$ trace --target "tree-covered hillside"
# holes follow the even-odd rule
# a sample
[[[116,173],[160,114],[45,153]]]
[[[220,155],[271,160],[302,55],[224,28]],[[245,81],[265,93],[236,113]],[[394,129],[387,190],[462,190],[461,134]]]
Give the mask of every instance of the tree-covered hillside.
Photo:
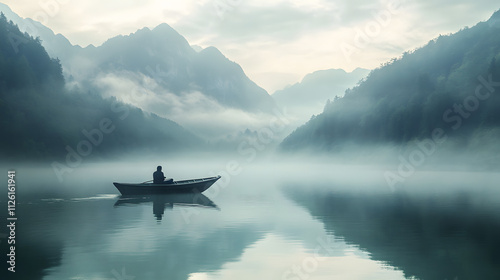
[[[96,92],[66,91],[60,63],[57,59],[50,58],[38,39],[20,32],[16,25],[10,23],[2,13],[0,19],[0,128],[3,136],[0,140],[0,155],[2,159],[10,158],[21,159],[63,159],[72,150],[83,156],[107,155],[128,151],[167,152],[200,145],[202,141],[175,123],[152,114],[148,114],[137,108],[123,104],[112,99],[104,99]]]
[[[284,140],[281,146],[287,150],[291,150],[314,147],[323,150],[332,150],[341,149],[347,143],[371,144],[390,143],[402,144],[414,140],[432,137],[432,133],[439,129],[448,136],[453,137],[463,144],[473,141],[473,136],[490,132],[500,126],[500,23],[500,11],[494,14],[488,22],[482,22],[471,28],[466,28],[455,34],[440,37],[431,41],[425,46],[391,61],[370,73],[366,80],[356,87],[346,91],[345,96],[327,103],[323,112],[295,131]]]

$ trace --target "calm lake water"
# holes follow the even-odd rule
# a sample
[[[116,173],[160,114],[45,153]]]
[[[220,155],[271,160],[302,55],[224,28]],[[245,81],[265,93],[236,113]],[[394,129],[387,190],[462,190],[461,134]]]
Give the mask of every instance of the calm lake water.
[[[128,164],[90,164],[77,168],[60,183],[50,168],[38,167],[17,167],[16,274],[7,272],[5,228],[1,231],[2,279],[46,279],[187,279],[194,280],[217,279],[294,279],[500,279],[500,175],[496,173],[462,172],[418,172],[396,189],[388,188],[383,175],[386,169],[351,166],[268,164],[240,165],[230,174],[224,162],[164,164],[165,172],[176,179],[186,179],[220,174],[224,177],[202,195],[175,195],[148,197],[121,198],[112,181],[141,182],[149,179],[158,162]],[[1,220],[6,223],[6,195],[2,195]]]

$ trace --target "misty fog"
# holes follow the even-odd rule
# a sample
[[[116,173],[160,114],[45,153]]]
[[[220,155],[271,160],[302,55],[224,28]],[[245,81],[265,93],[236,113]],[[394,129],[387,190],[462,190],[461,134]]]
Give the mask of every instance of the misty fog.
[[[344,64],[328,51],[333,37],[318,44],[312,38],[320,33],[307,31],[320,23],[337,33],[351,34],[341,25],[332,25],[320,2],[309,10],[282,3],[260,15],[250,8],[257,4],[230,2],[215,24],[203,23],[204,39],[177,30],[183,21],[170,25],[163,19],[153,25],[139,26],[130,33],[111,36],[100,45],[80,47],[42,23],[23,18],[0,2],[0,114],[0,170],[4,175],[7,195],[0,196],[0,219],[8,223],[0,233],[0,260],[10,268],[0,272],[1,279],[89,279],[173,279],[178,280],[275,279],[500,279],[498,251],[500,247],[500,145],[500,62],[499,11],[475,25],[424,40],[408,37],[430,35],[417,29],[379,45],[395,29],[382,30],[392,20],[415,19],[391,2],[372,3],[350,20],[355,22],[367,11],[382,6],[364,30],[354,29],[354,47],[349,40],[339,41],[337,48],[347,61],[353,56],[368,57],[372,62]],[[301,80],[270,93],[250,77],[284,77],[272,83],[278,85],[301,75]],[[221,34],[237,28],[239,35],[219,41],[220,45],[208,44],[212,26],[221,27]],[[263,57],[261,50],[269,47],[281,41],[283,57]],[[252,16],[252,31],[246,35],[239,20]],[[43,14],[47,7],[59,9],[62,1],[39,2]],[[376,69],[364,69],[384,53],[390,54]],[[266,27],[263,22],[283,20],[292,13],[294,21]],[[296,62],[302,60],[329,62],[317,64],[313,70]],[[375,27],[388,34],[375,39],[369,27]],[[193,5],[205,9],[210,2],[188,3],[186,9]],[[297,39],[289,33],[300,20]],[[288,48],[294,49],[297,60],[284,54]],[[105,23],[98,23],[104,34],[109,34]],[[139,21],[132,18],[127,25],[135,26]],[[419,41],[419,45],[404,45],[412,40]],[[249,37],[257,31],[263,36]]]
[[[488,258],[489,250],[450,256],[454,249],[465,250],[485,242],[494,248],[494,240],[488,236],[498,236],[500,223],[498,173],[453,171],[418,170],[402,184],[391,189],[383,176],[389,169],[385,166],[327,163],[325,159],[305,159],[301,162],[282,159],[257,158],[252,162],[229,156],[199,158],[194,153],[191,157],[139,159],[131,158],[114,162],[100,162],[84,163],[65,176],[61,183],[48,165],[17,165],[19,213],[32,230],[19,232],[24,241],[18,247],[21,252],[34,252],[46,260],[36,269],[21,271],[22,275],[49,275],[53,279],[65,279],[76,274],[106,276],[125,265],[127,274],[142,278],[153,277],[149,273],[179,279],[202,277],[206,279],[252,279],[256,274],[250,271],[255,264],[262,268],[258,273],[263,277],[295,275],[291,268],[306,258],[317,259],[318,265],[312,273],[315,279],[325,279],[345,273],[359,277],[363,274],[358,268],[362,267],[364,272],[390,279],[465,276],[470,272],[455,263],[468,262],[468,267],[487,277],[496,275],[496,264]],[[202,195],[215,207],[198,207],[199,197],[182,201],[170,195],[166,202],[144,199],[138,201],[122,200],[111,181],[140,182],[150,179],[157,164],[163,165],[166,176],[179,180],[218,174],[224,177]],[[479,230],[483,236],[466,235],[473,230]],[[457,236],[451,240],[447,239],[447,230]],[[95,253],[104,258],[96,263]],[[431,261],[436,269],[428,270]],[[432,255],[432,260],[426,261],[428,253]],[[24,262],[35,262],[28,256]],[[322,244],[332,244],[327,247],[317,247]],[[313,255],[318,248],[320,256]]]

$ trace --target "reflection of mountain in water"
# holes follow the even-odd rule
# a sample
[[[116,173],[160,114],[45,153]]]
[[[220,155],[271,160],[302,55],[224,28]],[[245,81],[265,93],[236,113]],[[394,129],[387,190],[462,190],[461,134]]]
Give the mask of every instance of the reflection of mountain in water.
[[[152,195],[145,196],[139,195],[126,196],[122,196],[115,202],[114,206],[120,206],[133,204],[152,203],[153,205],[153,213],[157,220],[161,220],[163,215],[166,208],[173,208],[175,204],[176,206],[199,207],[214,208],[218,209],[217,205],[207,197],[200,193],[190,194],[192,193],[184,193],[182,194],[174,194]]]
[[[370,253],[373,259],[387,262],[391,265],[402,269],[406,276],[415,276],[421,279],[493,279],[500,279],[500,208],[498,204],[487,206],[483,204],[485,199],[484,194],[459,194],[440,197],[428,195],[411,195],[407,193],[382,194],[336,193],[323,191],[299,190],[287,190],[287,195],[293,200],[308,209],[310,213],[322,221],[327,229],[344,238],[346,242],[356,244]]]
[[[225,263],[237,260],[248,246],[262,238],[262,232],[248,224],[235,225],[229,226],[220,220],[219,211],[211,211],[215,206],[212,201],[199,199],[194,202],[200,215],[191,219],[187,224],[177,211],[165,216],[161,224],[143,216],[144,210],[150,206],[138,201],[128,201],[130,207],[112,208],[117,196],[98,199],[57,199],[31,202],[19,205],[19,217],[23,217],[16,232],[18,240],[16,270],[16,279],[92,279],[94,276],[101,279],[114,279],[113,270],[121,274],[126,269],[125,275],[139,279],[188,279],[191,273],[219,270]],[[158,198],[147,203],[172,204],[174,208],[187,202],[184,196],[173,199]],[[3,238],[0,247],[6,253],[6,243]],[[10,279],[10,274],[3,277],[5,270],[0,273],[0,279]]]
[[[53,206],[41,207],[38,205],[26,205],[18,204],[16,213],[18,218],[16,222],[16,244],[8,244],[6,239],[7,235],[0,235],[0,247],[2,268],[0,271],[0,279],[41,279],[46,275],[45,270],[52,267],[60,265],[62,259],[63,243],[56,235],[49,234],[50,225],[46,224],[43,218],[52,215]],[[7,271],[7,258],[8,250],[11,245],[15,245],[16,262],[15,267],[15,273]],[[33,229],[40,226],[45,229],[35,232]],[[0,216],[1,221],[6,221],[5,214]],[[28,207],[34,210],[37,215],[33,215],[31,210],[27,211]],[[9,233],[2,228],[0,234]],[[0,205],[7,205],[2,202]],[[6,211],[2,214],[8,213]]]

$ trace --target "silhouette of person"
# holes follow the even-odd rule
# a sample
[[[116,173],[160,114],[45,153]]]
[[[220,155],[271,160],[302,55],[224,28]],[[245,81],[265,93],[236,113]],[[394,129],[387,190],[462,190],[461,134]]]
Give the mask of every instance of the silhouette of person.
[[[166,177],[165,177],[163,172],[162,171],[162,166],[157,166],[157,171],[153,173],[153,183],[157,184],[162,183],[163,183]]]

